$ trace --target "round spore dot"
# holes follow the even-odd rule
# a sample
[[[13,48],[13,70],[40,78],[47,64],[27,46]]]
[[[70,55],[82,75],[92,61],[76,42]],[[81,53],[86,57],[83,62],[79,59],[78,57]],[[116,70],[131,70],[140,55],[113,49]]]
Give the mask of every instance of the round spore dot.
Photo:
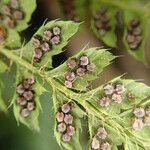
[[[129,43],[133,43],[135,40],[135,36],[129,34],[127,37],[128,44]]]
[[[35,106],[34,102],[28,102],[27,104],[27,108],[29,111],[33,111],[35,107]]]
[[[82,76],[85,75],[86,69],[85,68],[81,68],[81,67],[77,69],[76,72],[78,76]]]
[[[28,80],[29,79],[25,79],[22,84],[25,89],[30,89],[31,85]]]
[[[35,78],[33,76],[27,79],[29,84],[32,85],[35,83]]]
[[[14,18],[18,20],[24,19],[23,18],[23,12],[19,10],[15,10],[13,13]]]
[[[107,11],[107,7],[103,7],[105,6],[101,7],[99,11],[100,15],[105,15]]]
[[[25,106],[27,103],[26,99],[23,97],[18,97],[17,99],[17,103],[21,106]]]
[[[103,25],[104,24],[100,21],[102,20],[97,20],[95,23],[96,28],[98,29],[102,29]]]
[[[62,112],[57,112],[56,116],[57,122],[63,122],[64,118],[64,113]]]
[[[66,80],[71,81],[73,81],[75,78],[76,77],[74,72],[68,72],[64,74],[66,75],[65,76]]]
[[[36,59],[40,59],[43,55],[42,50],[38,48],[37,47],[34,51],[34,58]]]
[[[75,128],[74,127],[70,125],[70,126],[67,127],[67,134],[71,136],[73,136],[75,133]]]
[[[27,101],[32,100],[32,99],[34,95],[32,91],[25,91],[23,94],[24,97]]]
[[[11,7],[15,9],[17,9],[19,7],[19,3],[18,0],[11,0],[10,3]]]
[[[85,66],[89,64],[89,58],[87,56],[84,56],[80,57],[80,64],[81,66]]]
[[[41,45],[41,49],[45,52],[46,52],[50,49],[50,45],[46,42],[45,42]]]
[[[101,146],[101,150],[111,150],[111,145],[110,144],[106,142],[107,143],[102,143]]]
[[[64,118],[64,122],[67,124],[72,124],[73,120],[73,116],[69,114],[68,115],[66,114]]]
[[[7,15],[11,15],[11,7],[8,5],[4,5],[2,8],[2,10],[3,14]]]
[[[7,17],[4,19],[4,23],[7,27],[11,28],[15,28],[16,24],[15,20],[11,19],[13,18]]]
[[[108,84],[103,87],[103,88],[106,95],[111,95],[114,91],[114,86],[110,84]]]
[[[75,59],[72,59],[68,60],[67,64],[70,69],[74,69],[77,65],[77,63]]]
[[[53,34],[55,35],[59,35],[61,31],[61,29],[60,28],[56,26],[56,27],[53,28]]]
[[[120,104],[122,101],[122,96],[118,94],[114,93],[112,96],[112,100],[116,103]]]
[[[106,30],[104,29],[99,29],[98,32],[100,36],[104,36],[106,34]]]
[[[61,108],[62,112],[67,113],[71,110],[71,108],[69,104],[70,103],[65,103],[67,104],[63,104]]]
[[[20,113],[22,117],[28,117],[30,114],[29,110],[27,108],[23,108],[25,109],[22,109]]]
[[[142,120],[143,119],[136,119],[135,117],[135,119],[132,126],[134,130],[138,131],[143,129],[144,125],[144,124]]]
[[[130,92],[129,92],[127,96],[128,99],[132,101],[132,100],[136,100],[134,99],[136,98],[134,93]]]
[[[145,116],[145,112],[144,108],[140,107],[141,108],[135,108],[133,112],[136,117],[140,118]]]
[[[105,15],[102,17],[101,16],[101,20],[103,24],[103,25],[107,25],[109,22],[109,17]],[[104,28],[105,30],[105,27]]]
[[[48,41],[51,39],[52,35],[51,31],[50,30],[46,30],[45,32],[44,30],[43,37],[44,39]]]
[[[100,99],[100,106],[104,107],[108,107],[110,105],[110,101],[109,97],[102,97],[104,98]]]
[[[135,36],[135,41],[133,42],[137,44],[138,47],[140,43],[141,43],[142,39],[142,37],[140,36]]]
[[[101,149],[100,148],[100,142],[94,137],[92,140],[91,148],[95,150]]]
[[[123,94],[126,90],[124,86],[125,85],[119,84],[118,83],[115,87],[115,92],[116,90],[117,94]]]
[[[142,32],[141,28],[139,27],[137,27],[135,28],[134,29],[132,32],[134,33],[132,34],[136,36],[141,34]]]
[[[58,131],[62,133],[65,132],[66,128],[66,124],[65,123],[62,123],[58,124]]]
[[[130,42],[129,47],[134,50],[134,48],[135,50],[138,46],[136,42],[132,43],[131,44]]]
[[[24,93],[25,89],[22,84],[19,84],[16,89],[16,92],[21,95]]]
[[[69,134],[65,133],[62,137],[62,139],[63,141],[68,143],[71,139],[71,136]]]
[[[139,19],[138,18],[134,18],[131,22],[131,26],[133,27],[137,27],[140,23]]]
[[[90,63],[92,64],[87,65],[87,70],[90,71],[95,71],[96,65],[94,63]]]
[[[35,37],[33,37],[32,40],[32,44],[36,47],[40,47],[40,45],[41,43],[39,38]]]
[[[50,40],[53,45],[61,43],[60,42],[60,37],[58,36],[53,36],[55,37],[51,38],[51,40]]]
[[[66,82],[64,83],[67,88],[72,88],[73,87],[72,82],[68,81],[64,81]]]
[[[106,128],[99,128],[97,131],[97,136],[101,139],[105,139],[107,136],[108,135],[105,129]]]

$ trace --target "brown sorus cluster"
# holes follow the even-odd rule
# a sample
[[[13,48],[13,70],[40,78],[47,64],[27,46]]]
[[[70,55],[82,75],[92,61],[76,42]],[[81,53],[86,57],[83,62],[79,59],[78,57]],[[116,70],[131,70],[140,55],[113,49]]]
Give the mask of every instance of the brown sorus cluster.
[[[34,46],[35,47],[34,52],[33,59],[34,57],[34,62],[39,62],[44,54],[49,51],[53,49],[51,48],[55,45],[59,44],[61,39],[61,28],[57,26],[56,26],[51,29],[47,29],[43,32],[43,36],[37,35],[35,35],[32,39],[32,43]]]
[[[62,140],[67,143],[70,142],[70,141],[72,137],[75,133],[75,127],[73,125],[73,121],[74,119],[71,113],[73,105],[70,101],[70,103],[65,103],[61,106],[56,114],[57,126],[58,133],[59,131],[62,135]]]
[[[101,150],[99,149],[104,150],[111,150],[112,149],[110,144],[107,142],[107,138],[108,134],[105,128],[100,127],[100,129],[99,127],[95,135],[92,140],[91,147],[92,150]]]
[[[68,60],[67,64],[68,66],[68,70],[65,74],[65,85],[67,88],[71,88],[73,87],[73,83],[75,79],[77,76],[80,77],[84,76],[86,73],[91,72],[95,70],[96,66],[94,63],[90,63],[90,62],[89,58],[85,55],[84,55],[80,57],[79,60],[73,58]]]
[[[125,88],[123,84],[119,83],[115,83],[114,85],[109,83],[110,84],[106,84],[103,88],[104,92],[104,96],[100,99],[100,106],[104,107],[108,107],[112,101],[113,102],[120,104],[122,101],[122,97],[126,89]]]
[[[128,100],[130,101],[134,101],[136,98],[135,94],[130,91],[127,95]]]
[[[24,16],[24,12],[22,11],[20,6],[18,0],[9,0],[11,1],[7,4],[3,5],[1,9],[0,10],[0,22],[9,28],[15,28],[17,24],[18,19],[19,20],[22,20]]]
[[[28,117],[33,110],[35,109],[35,105],[34,96],[35,93],[33,89],[33,85],[35,82],[35,81],[34,77],[32,77],[24,79],[21,83],[20,82],[16,89],[17,95],[18,93],[17,103],[20,107],[21,108],[20,113],[22,117]]]
[[[6,29],[2,26],[0,26],[0,43],[1,45],[2,41],[3,43],[6,38]]]
[[[134,49],[133,50],[138,48],[142,41],[142,34],[141,36],[142,32],[139,19],[138,18],[134,18],[136,19],[131,20],[128,26],[127,41],[130,48],[130,49]]]
[[[143,129],[144,126],[150,126],[150,107],[145,108],[143,107],[136,107],[133,111],[133,113],[135,117],[133,121],[133,124],[132,125],[134,130],[138,131]]]
[[[107,15],[107,8],[106,7],[102,7],[95,13],[94,18],[95,26],[98,31],[100,36],[104,36],[106,33],[107,32],[111,30],[110,20],[108,16]]]
[[[74,5],[74,0],[60,0],[60,1],[62,4],[64,11],[65,14],[67,18],[76,22],[80,22],[80,20],[79,16],[76,15]]]

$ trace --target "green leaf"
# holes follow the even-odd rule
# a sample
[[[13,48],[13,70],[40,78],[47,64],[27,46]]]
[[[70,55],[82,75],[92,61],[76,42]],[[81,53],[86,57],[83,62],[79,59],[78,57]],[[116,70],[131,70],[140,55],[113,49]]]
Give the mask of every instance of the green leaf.
[[[126,49],[129,53],[131,55],[138,60],[146,64],[145,55],[145,51],[144,53],[145,47],[145,45],[148,33],[147,31],[148,29],[148,19],[147,17],[140,14],[141,13],[136,13],[129,11],[124,11],[123,14],[123,18],[125,26],[124,28],[124,32],[123,41],[125,45]],[[132,19],[136,19],[134,18],[138,18],[140,22],[140,28],[142,29],[142,33],[141,38],[142,36],[142,41],[138,47],[139,48],[134,49],[131,49],[128,44],[127,40],[128,30],[127,28]]]
[[[70,114],[72,114],[74,119],[73,124],[73,125],[75,128],[75,133],[72,137],[69,143],[67,143],[63,142],[61,135],[58,131],[57,128],[57,123],[55,118],[54,122],[54,134],[58,143],[60,147],[65,148],[67,150],[82,150],[82,148],[79,137],[80,135],[81,129],[81,125],[80,116],[81,118],[84,114],[84,113],[73,101],[75,109],[74,107],[72,110],[72,113]],[[70,102],[70,100],[63,94],[58,91],[57,92],[54,88],[53,91],[53,100],[54,110],[55,116],[61,106],[66,102]]]
[[[121,108],[125,110],[133,107],[140,104],[140,102],[141,102],[150,96],[150,87],[145,84],[134,80],[128,79],[123,79],[122,82],[124,85],[126,89],[126,94],[125,94],[123,99],[124,99],[122,104],[121,107]],[[129,95],[131,94],[133,95],[133,99],[129,99]]]
[[[5,72],[8,68],[7,64],[5,64],[1,59],[0,61],[0,73],[1,73]]]
[[[143,150],[145,149],[141,147],[136,143],[131,142],[129,139],[126,139],[126,143],[124,145],[125,150],[135,150],[133,149],[139,150]]]
[[[120,76],[116,78],[115,78],[107,83],[105,83],[105,84],[98,87],[92,90],[87,92],[88,93],[82,94],[85,100],[91,104],[93,107],[94,105],[94,108],[98,110],[104,115],[111,118],[114,118],[118,116],[118,114],[120,114],[122,103],[120,104],[116,103],[112,101],[110,101],[110,102],[109,106],[105,107],[102,107],[100,104],[100,100],[105,96],[107,95],[104,92],[104,88],[103,90],[104,85],[108,84],[109,83],[113,84],[118,83],[122,83],[121,76]],[[109,97],[110,99],[111,100],[111,94]]]
[[[20,122],[27,126],[29,129],[38,131],[40,130],[39,125],[38,118],[41,108],[42,110],[40,102],[40,97],[45,91],[45,90],[41,84],[36,80],[35,84],[33,85],[33,89],[35,93],[34,100],[36,107],[35,105],[35,110],[33,110],[29,116],[25,118],[23,118],[20,114],[21,107],[17,104],[17,100],[16,102],[18,96],[16,92],[14,95],[14,97],[12,101],[14,113],[16,119],[19,125],[19,121]],[[17,74],[17,81],[16,88],[17,86],[22,80],[26,78],[34,76],[33,75],[33,74],[28,72],[28,71],[24,69],[26,68],[20,68],[19,66]]]
[[[91,91],[90,91],[84,95],[86,101],[88,101],[97,109],[102,113],[107,116],[114,118],[116,117],[117,118],[121,111],[126,112],[125,110],[128,110],[136,106],[137,105],[141,104],[143,102],[144,104],[144,100],[150,96],[150,87],[144,84],[145,83],[138,82],[134,80],[128,79],[122,79],[119,77],[116,78],[108,82],[113,84],[115,83],[119,83],[123,84],[126,90],[124,94],[122,96],[122,102],[119,104],[113,102],[112,101],[108,107],[101,107],[100,104],[100,99],[105,96],[105,94],[103,88],[104,85],[102,85],[95,89]],[[134,96],[133,99],[129,99],[129,94],[131,94]]]
[[[140,131],[135,131],[132,126],[133,121],[135,117],[133,114],[133,109],[135,108],[132,108],[132,109],[124,111],[120,117],[120,119],[116,121],[120,124],[125,127],[128,137],[129,139],[130,137],[130,141],[126,141],[125,146],[125,148],[128,150],[129,148],[129,150],[134,147],[138,147],[135,149],[144,150],[142,149],[147,150],[149,149],[149,142],[150,142],[149,138],[150,134],[149,135],[150,131],[150,127],[148,127],[144,126],[143,129],[139,130]]]
[[[8,29],[7,32],[8,37],[7,37],[4,45],[7,47],[11,48],[11,49],[19,47],[21,47],[21,39],[19,34],[16,30],[12,29]]]
[[[121,145],[122,144],[124,139],[122,135],[120,134],[119,129],[117,132],[116,128],[115,128],[111,125],[107,124],[107,122],[104,122],[93,115],[89,114],[88,113],[88,118],[89,132],[90,136],[89,145],[89,150],[91,147],[92,138],[96,135],[97,131],[100,127],[105,128],[106,131],[108,135],[107,136],[105,140],[101,140],[101,142],[106,142],[110,143],[113,148],[113,150],[115,150],[117,146],[117,145]]]
[[[107,45],[111,47],[116,47],[116,42],[117,40],[115,32],[116,25],[117,23],[116,18],[116,14],[118,10],[117,8],[111,5],[109,5],[102,2],[104,1],[91,0],[90,3],[92,13],[91,24],[92,29],[94,33],[97,37],[99,39],[105,43]],[[111,29],[104,34],[105,35],[100,35],[99,31],[96,27],[95,25],[96,21],[95,21],[94,17],[97,11],[105,7],[107,8],[106,16],[108,17],[110,26],[111,26]],[[97,21],[99,21],[98,19]]]
[[[99,127],[100,121],[101,123],[102,128],[103,126],[109,130],[110,130],[110,137],[115,144],[117,145],[121,145],[121,143],[124,143],[124,145],[127,150],[130,149],[140,149],[138,150],[148,149],[149,144],[149,138],[148,140],[150,128],[149,127],[145,127],[140,131],[136,131],[132,129],[132,125],[134,117],[133,113],[133,109],[137,106],[143,106],[148,107],[150,104],[150,100],[146,100],[149,96],[150,91],[150,87],[149,87],[142,83],[133,80],[117,78],[109,82],[110,83],[122,83],[125,87],[126,89],[126,93],[124,93],[123,102],[119,105],[120,104],[115,104],[110,106],[106,108],[99,108],[98,104],[99,100],[99,97],[103,96],[103,85],[91,91],[90,91],[86,94],[83,96],[89,101],[91,105],[93,105],[95,109],[99,110],[100,113],[105,116],[105,122],[99,120],[93,115],[94,116],[91,115],[89,126],[91,126],[92,127],[88,129],[91,133],[93,135],[94,129]],[[125,98],[129,91],[133,93],[135,97],[134,101],[129,103],[129,99]],[[122,126],[124,130],[125,131],[121,133],[118,127],[118,124]],[[111,131],[113,126],[114,133]],[[107,119],[109,120],[109,124],[107,124]],[[121,110],[123,111],[120,115]],[[119,138],[120,139],[122,140],[120,142]],[[121,136],[121,137],[118,136],[122,135]],[[94,137],[93,136],[89,136],[92,137]],[[126,141],[129,140],[129,142]]]
[[[134,118],[135,118],[135,115],[133,113],[135,107],[134,105],[133,107],[121,113],[117,119],[116,120],[118,123],[125,127],[126,130],[128,134],[128,138],[130,138],[130,141],[126,141],[125,146],[126,150],[131,149],[134,147],[138,147],[135,149],[143,150],[143,149],[147,150],[149,149],[149,145],[150,139],[149,141],[150,131],[150,127],[148,126],[143,126],[143,129],[139,130],[139,131],[134,130],[132,126]],[[141,107],[145,108],[150,106],[150,100],[144,100],[144,101],[137,105],[136,106],[137,107]],[[144,120],[144,116],[142,119]],[[127,138],[126,140],[128,140]]]
[[[17,20],[17,24],[14,30],[18,31],[18,32],[22,31],[28,27],[28,24],[31,18],[32,14],[36,8],[36,0],[24,0],[26,1],[22,0],[18,0],[19,4],[19,6],[24,13],[24,18],[21,20]],[[9,4],[10,2],[10,0],[2,0],[0,4],[1,7],[6,4]]]
[[[74,58],[78,60],[81,56],[85,55],[90,58],[90,63],[94,63],[96,66],[95,70],[93,72],[89,72],[82,77],[77,76],[74,82],[73,83],[73,89],[82,90],[86,90],[88,85],[88,82],[93,80],[99,77],[97,76],[102,72],[104,68],[110,64],[112,60],[116,58],[115,56],[114,56],[109,52],[104,49],[96,48],[91,48],[89,49],[84,49],[82,50],[74,56],[69,59]],[[68,71],[69,71],[68,69],[67,62],[64,63],[55,69],[52,69],[54,70],[48,72],[49,75],[51,75],[59,80],[60,80],[61,83],[64,84],[65,80],[64,74]]]
[[[28,24],[31,19],[31,17],[33,13],[36,8],[36,0],[19,0],[20,2],[21,7],[25,14],[25,17],[23,18],[24,19],[17,22],[18,23],[16,29],[18,32],[25,30],[29,25]]]
[[[7,27],[4,25],[3,25],[3,22],[0,22],[1,25],[4,26],[5,26],[6,30],[7,37],[6,38],[5,43],[4,41],[4,46],[6,46],[10,48],[16,48],[21,47],[21,39],[19,33],[20,32],[24,30],[29,26],[28,24],[31,18],[32,14],[36,7],[36,0],[18,0],[19,2],[20,7],[24,14],[24,18],[21,20],[17,20],[17,24],[15,28],[13,29],[11,29]],[[0,8],[4,7],[3,6],[3,5],[11,3],[10,2],[10,0],[2,0],[0,3]],[[0,10],[1,12],[1,8]]]
[[[71,21],[63,21],[53,20],[55,21],[51,21],[44,25],[39,28],[39,30],[33,35],[39,35],[43,36],[43,32],[47,29],[51,29],[56,26],[59,26],[61,29],[61,40],[60,44],[52,46],[52,50],[48,51],[42,58],[42,60],[38,63],[35,64],[36,66],[46,68],[44,67],[52,68],[52,56],[56,55],[62,52],[63,52],[63,48],[67,45],[69,39],[77,32],[79,25],[79,23],[75,23]],[[22,51],[23,53],[24,59],[25,57],[28,61],[32,62],[33,54],[33,52],[35,48],[31,41],[25,45]]]

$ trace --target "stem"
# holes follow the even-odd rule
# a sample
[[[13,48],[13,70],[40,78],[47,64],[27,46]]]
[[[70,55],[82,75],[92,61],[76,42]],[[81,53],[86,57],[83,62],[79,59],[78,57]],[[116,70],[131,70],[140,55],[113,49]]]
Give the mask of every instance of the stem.
[[[89,102],[85,100],[85,95],[87,94],[79,94],[72,91],[67,88],[53,78],[51,74],[51,76],[47,74],[42,72],[35,67],[31,64],[20,57],[12,52],[12,51],[5,49],[1,48],[3,49],[0,49],[0,53],[1,53],[13,61],[20,65],[24,67],[28,70],[36,74],[40,75],[42,79],[43,79],[47,82],[53,87],[53,91],[57,90],[56,89],[62,92],[63,94],[64,92],[66,96],[74,100],[84,107],[87,111],[90,115],[91,114],[100,119],[106,124],[112,128],[115,128],[117,132],[118,130],[119,132],[119,133],[123,135],[123,137],[127,136],[128,135],[124,132],[128,131],[128,132],[130,131],[116,122],[111,118],[104,117],[106,116],[106,115],[94,106]],[[89,94],[88,92],[87,96]],[[96,90],[98,90],[97,88]],[[133,135],[134,137],[134,134]]]

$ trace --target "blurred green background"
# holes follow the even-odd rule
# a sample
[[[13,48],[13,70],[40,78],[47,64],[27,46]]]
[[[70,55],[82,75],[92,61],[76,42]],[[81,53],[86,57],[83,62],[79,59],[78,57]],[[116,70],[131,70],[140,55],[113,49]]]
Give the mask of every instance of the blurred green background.
[[[52,99],[50,93],[44,93],[41,97],[41,104],[44,111],[41,112],[39,117],[41,130],[39,133],[34,132],[30,130],[26,127],[21,124],[18,126],[16,121],[13,115],[12,109],[13,108],[9,109],[9,113],[5,114],[1,112],[0,113],[0,142],[1,150],[34,150],[32,149],[41,150],[48,150],[52,149],[59,150],[59,148],[56,142],[55,138],[53,134],[53,120],[54,120],[53,116]],[[13,66],[10,71],[6,74],[5,75],[1,75],[0,78],[2,78],[5,83],[5,88],[3,93],[3,96],[8,103],[10,102],[13,94],[14,88],[13,88],[15,76],[15,67]]]

